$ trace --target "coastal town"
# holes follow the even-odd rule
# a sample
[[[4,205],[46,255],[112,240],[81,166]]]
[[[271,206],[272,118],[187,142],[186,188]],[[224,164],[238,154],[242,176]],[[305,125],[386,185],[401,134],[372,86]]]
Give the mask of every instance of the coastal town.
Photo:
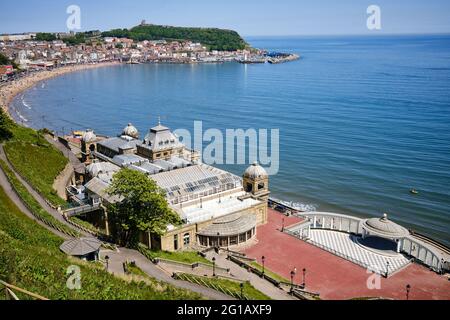
[[[71,44],[63,41],[73,35],[66,33],[52,34],[52,38],[58,38],[50,41],[39,40],[39,33],[30,33],[15,35],[0,35],[0,53],[7,57],[17,65],[20,70],[32,71],[84,64],[93,64],[109,62],[118,62],[131,64],[148,63],[178,63],[182,64],[238,62],[243,63],[276,63],[292,61],[298,59],[299,55],[280,53],[270,53],[265,50],[250,48],[232,51],[211,50],[200,42],[187,41],[153,40],[136,41],[127,38],[109,37],[102,37],[100,31],[92,31],[88,42],[84,43]],[[15,70],[11,64],[0,68],[0,78],[4,82],[14,76]]]
[[[201,151],[188,146],[161,120],[150,122],[142,132],[125,118],[113,137],[105,135],[93,128],[79,127],[68,134],[26,127],[11,118],[9,106],[14,98],[45,80],[72,72],[125,64],[134,65],[151,63],[190,64],[211,63],[276,64],[298,60],[300,55],[250,48],[220,51],[194,40],[137,40],[126,37],[107,36],[99,31],[90,31],[88,40],[76,41],[76,33],[30,34],[0,35],[0,52],[3,62],[0,67],[1,142],[0,147],[0,197],[0,205],[9,210],[0,210],[0,240],[5,242],[6,253],[60,277],[61,266],[69,263],[82,265],[90,286],[84,291],[68,290],[63,286],[53,290],[49,275],[38,283],[32,281],[0,282],[9,298],[19,299],[14,290],[37,299],[81,298],[94,299],[106,284],[112,288],[103,297],[110,300],[133,298],[143,299],[280,300],[449,300],[450,248],[432,237],[408,228],[388,213],[362,217],[349,212],[326,212],[276,199],[272,193],[275,181],[259,162],[249,163],[247,168],[237,175],[202,162]],[[2,235],[15,227],[21,239]],[[26,264],[24,274],[35,272]],[[15,272],[12,264],[4,268]],[[21,217],[7,223],[12,216]]]

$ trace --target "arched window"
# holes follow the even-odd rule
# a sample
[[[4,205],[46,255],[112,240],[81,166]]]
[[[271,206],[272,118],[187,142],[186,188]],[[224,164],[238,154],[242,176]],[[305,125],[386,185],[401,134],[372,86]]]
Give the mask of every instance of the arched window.
[[[265,184],[264,183],[260,183],[258,186],[258,190],[262,190],[265,189]]]
[[[183,238],[184,247],[185,246],[189,246],[190,244],[190,234],[188,233],[186,233]]]
[[[252,192],[253,191],[253,187],[251,183],[247,183],[246,188],[246,192]]]

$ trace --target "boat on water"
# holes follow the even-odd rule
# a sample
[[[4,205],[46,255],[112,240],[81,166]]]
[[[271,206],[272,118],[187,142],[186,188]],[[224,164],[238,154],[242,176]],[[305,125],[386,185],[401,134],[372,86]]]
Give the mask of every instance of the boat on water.
[[[415,189],[411,189],[410,192],[410,193],[414,195],[418,195],[419,193],[419,191]]]

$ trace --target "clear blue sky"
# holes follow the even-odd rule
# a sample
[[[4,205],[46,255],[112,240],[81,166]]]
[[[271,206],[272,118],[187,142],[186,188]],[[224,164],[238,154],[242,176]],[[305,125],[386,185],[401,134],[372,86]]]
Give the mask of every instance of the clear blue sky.
[[[81,7],[82,30],[91,30],[96,29],[105,30],[113,28],[134,26],[144,19],[151,23],[184,26],[216,27],[233,29],[245,36],[258,35],[303,35],[334,34],[369,34],[374,32],[367,29],[366,24],[367,15],[366,10],[369,5],[376,4],[382,8],[382,30],[376,32],[386,34],[411,33],[450,33],[450,1],[446,0],[272,0],[122,0],[69,0],[16,0],[12,1],[2,1],[0,12],[0,33],[16,33],[30,31],[66,31],[66,8],[73,3]]]

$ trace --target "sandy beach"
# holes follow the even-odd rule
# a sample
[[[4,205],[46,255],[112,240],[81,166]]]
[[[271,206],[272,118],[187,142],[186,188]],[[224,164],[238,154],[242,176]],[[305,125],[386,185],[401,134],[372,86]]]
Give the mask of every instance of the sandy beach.
[[[84,70],[92,69],[102,67],[118,65],[121,63],[115,62],[104,62],[106,63],[90,64],[78,65],[62,67],[52,70],[41,71],[11,82],[9,82],[0,86],[0,105],[3,110],[8,114],[9,109],[9,105],[15,96],[28,89],[34,86],[40,82],[46,80],[69,73]]]

